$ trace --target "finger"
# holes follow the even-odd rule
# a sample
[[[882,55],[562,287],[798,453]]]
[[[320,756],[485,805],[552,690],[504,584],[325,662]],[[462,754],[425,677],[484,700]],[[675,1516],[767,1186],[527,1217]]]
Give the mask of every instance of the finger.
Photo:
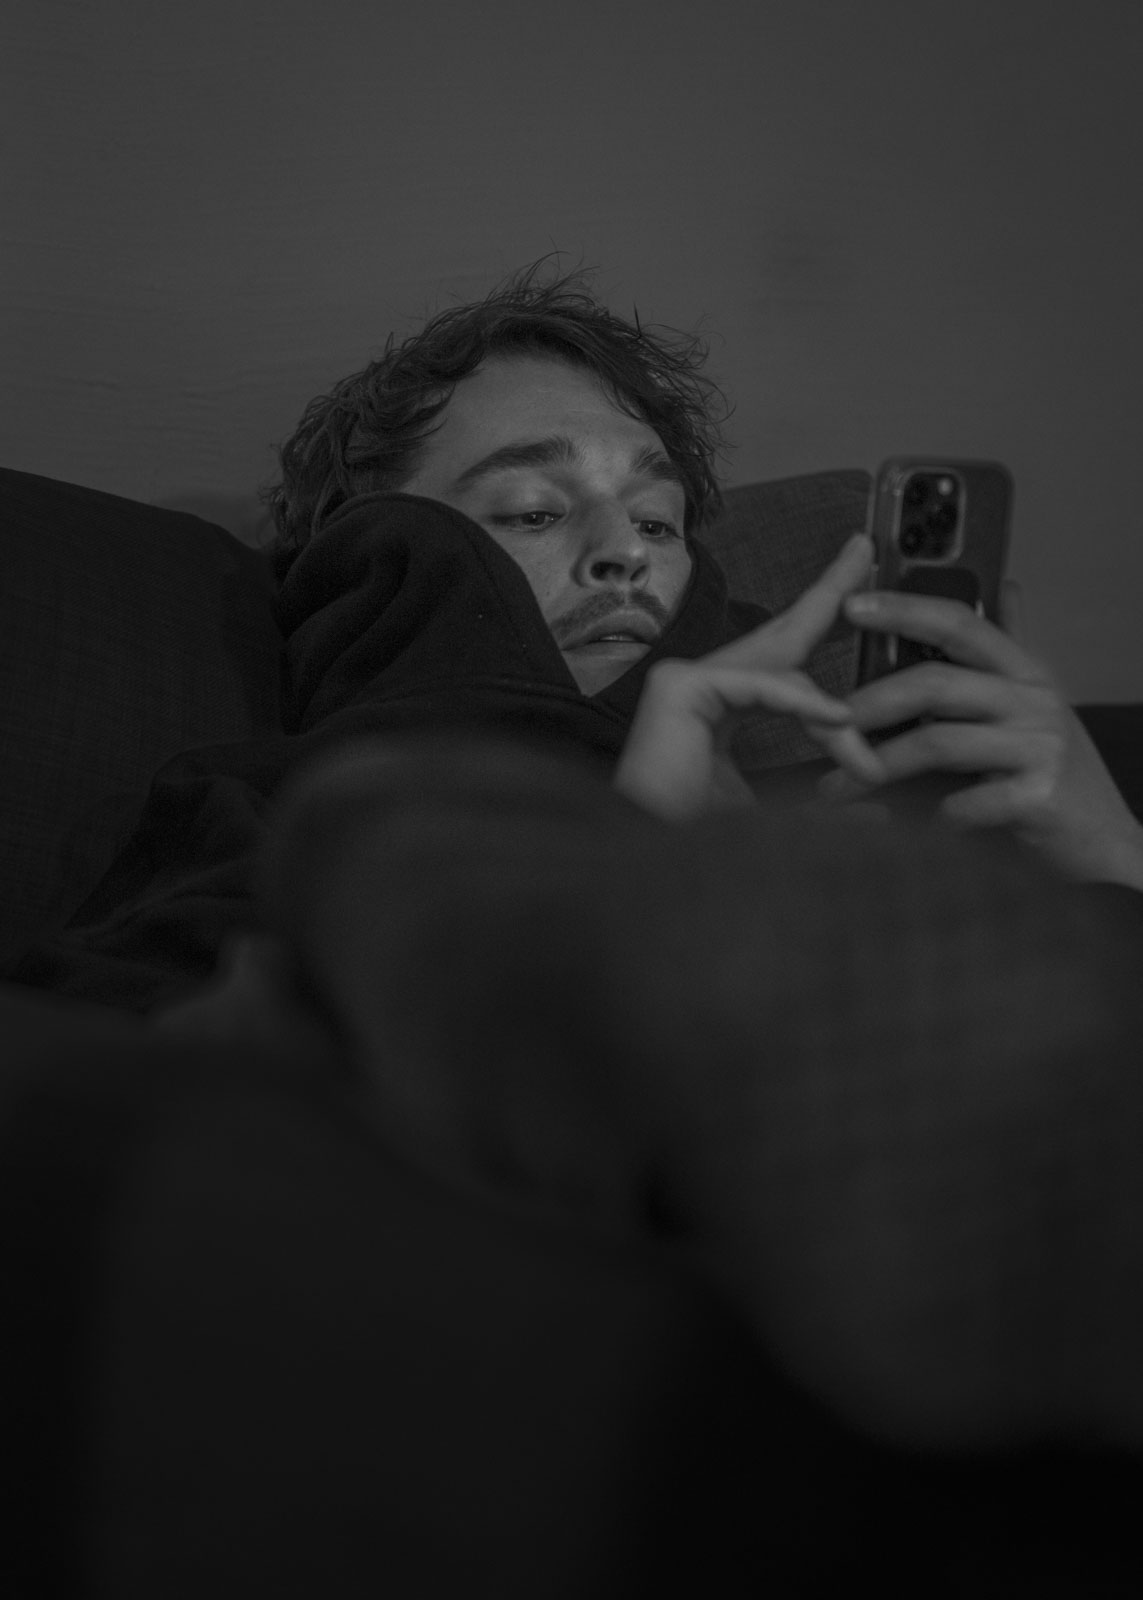
[[[732,667],[712,667],[704,663],[698,667],[687,669],[670,677],[670,701],[663,708],[688,717],[697,715],[712,727],[716,726],[727,710],[767,710],[789,714],[829,726],[849,726],[853,721],[853,713],[847,702],[831,697],[804,674]],[[655,681],[664,685],[669,681],[660,674]]]
[[[841,732],[853,722],[848,705],[827,695],[805,675],[710,666],[709,658],[698,664],[667,659],[651,669],[618,765],[616,783],[631,797],[666,816],[677,818],[698,814],[709,803],[712,778],[725,751],[727,727],[743,712],[762,710],[791,714],[812,730]]]
[[[944,797],[936,813],[946,822],[964,829],[1008,826],[1019,823],[1026,815],[1032,795],[1029,780],[1021,775],[983,782]]]
[[[867,731],[920,717],[982,721],[1044,720],[1051,716],[1050,689],[990,672],[945,663],[929,662],[892,672],[853,691],[849,697],[856,725]]]
[[[712,729],[717,728],[728,712],[761,709],[798,716],[810,737],[856,780],[877,786],[887,777],[883,764],[862,733],[852,725],[852,712],[846,702],[833,699],[800,672],[776,673],[742,669],[705,667],[691,676],[689,699],[678,701],[675,710],[688,721],[696,715]]]
[[[1028,773],[1042,765],[1043,745],[1034,733],[1018,734],[1011,729],[975,724],[950,724],[932,723],[875,746],[889,783],[933,772],[997,774],[1002,773]],[[842,780],[843,774],[829,774],[820,784],[831,798],[848,798],[853,792]]]
[[[838,555],[808,589],[790,607],[730,648],[741,651],[744,659],[753,659],[780,667],[800,665],[808,653],[825,635],[837,620],[845,597],[866,580],[872,566],[873,546],[868,537],[860,533],[852,535]]]
[[[900,634],[912,640],[936,646],[954,661],[967,666],[999,673],[1020,681],[1043,682],[1049,678],[1045,666],[999,628],[962,601],[880,589],[847,596],[842,605],[846,615],[856,625],[876,632]]]
[[[856,728],[829,728],[806,723],[806,729],[809,734],[837,764],[840,776],[847,778],[853,787],[853,792],[864,794],[871,788],[877,788],[887,781],[888,774],[880,756]]]

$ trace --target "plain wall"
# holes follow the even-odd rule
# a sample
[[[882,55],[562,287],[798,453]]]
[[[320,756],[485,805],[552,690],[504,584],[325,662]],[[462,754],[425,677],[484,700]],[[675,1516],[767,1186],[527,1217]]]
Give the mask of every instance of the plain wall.
[[[727,484],[926,451],[1002,458],[1015,472],[1017,495],[1012,573],[1023,585],[1026,640],[1050,658],[1070,696],[1083,700],[1143,699],[1141,490],[1143,206],[1136,170],[1143,147],[1143,7],[1135,0],[646,0],[485,0],[170,2],[9,0],[0,20],[0,251],[3,371],[0,457],[7,465],[205,514],[256,541],[256,493],[307,401],[444,305],[482,295],[512,269],[558,248],[563,266],[599,266],[595,285],[616,311],[707,335],[711,371],[734,405]]]

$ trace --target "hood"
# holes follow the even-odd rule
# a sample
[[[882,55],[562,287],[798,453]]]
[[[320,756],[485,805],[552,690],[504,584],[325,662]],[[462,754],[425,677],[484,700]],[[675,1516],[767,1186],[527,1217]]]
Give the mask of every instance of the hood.
[[[664,657],[696,658],[721,646],[766,618],[762,608],[728,600],[722,571],[706,549],[692,542],[693,570],[677,615],[646,655],[604,691],[588,697],[578,689],[521,569],[483,528],[453,508],[418,495],[373,493],[355,497],[340,508],[302,550],[284,579],[275,605],[285,643],[287,729],[306,733],[354,707],[386,712],[377,725],[474,724],[576,741],[613,760],[620,750],[650,665]]]

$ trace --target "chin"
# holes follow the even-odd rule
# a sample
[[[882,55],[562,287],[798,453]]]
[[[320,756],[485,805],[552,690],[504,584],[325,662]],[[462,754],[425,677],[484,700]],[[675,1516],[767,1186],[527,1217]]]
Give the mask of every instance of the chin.
[[[565,663],[581,692],[589,696],[600,692],[616,682],[647,655],[650,646],[644,643],[612,643],[581,646],[562,652]]]
[[[581,693],[590,697],[602,691],[616,682],[627,672],[634,663],[575,662],[565,656],[566,664]]]

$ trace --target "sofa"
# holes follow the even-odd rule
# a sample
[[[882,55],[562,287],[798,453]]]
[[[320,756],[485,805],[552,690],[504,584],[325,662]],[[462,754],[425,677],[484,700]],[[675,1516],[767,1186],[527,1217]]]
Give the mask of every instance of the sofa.
[[[0,469],[0,739],[5,757],[0,779],[0,974],[38,937],[64,924],[111,864],[139,817],[152,775],[170,756],[199,745],[241,741],[280,729],[280,647],[270,607],[273,583],[269,556],[195,516],[20,472]],[[703,534],[727,573],[732,593],[779,611],[800,593],[864,519],[870,479],[862,470],[838,470],[729,489],[723,513]],[[1137,810],[1143,801],[1143,707],[1081,706],[1081,714],[1121,787]],[[747,772],[790,773],[820,754],[799,729],[783,720],[763,718],[740,737],[739,756]],[[842,693],[854,679],[855,634],[845,629],[818,648],[809,671],[825,688]]]
[[[698,1274],[628,1240],[522,1213],[486,1211],[369,1150],[327,1082],[304,1066],[158,1040],[139,1022],[69,1004],[0,983],[0,1256],[5,1262],[0,1450],[10,1534],[0,1552],[0,1588],[10,1594],[203,1595],[643,1595],[676,1584],[717,1595],[826,1593],[866,1572],[885,1595],[1019,1594],[1132,1592],[1130,1524],[1139,1486],[1137,1464],[1064,1459],[921,1462],[857,1436],[773,1371],[735,1309]],[[202,519],[8,469],[0,473],[0,742],[0,961],[10,968],[32,941],[66,924],[130,837],[156,768],[182,750],[279,731],[282,683],[269,557]],[[864,521],[868,474],[833,471],[729,490],[723,515],[704,533],[738,595],[781,610]],[[1079,710],[1133,809],[1143,816],[1143,723],[1139,706],[1086,706]],[[812,772],[818,750],[783,719],[760,718],[740,735],[743,769],[775,780]],[[842,692],[853,679],[855,637],[845,629],[819,646],[809,670],[824,687]],[[1081,1501],[1085,1519],[1075,1542],[1044,1542]]]

